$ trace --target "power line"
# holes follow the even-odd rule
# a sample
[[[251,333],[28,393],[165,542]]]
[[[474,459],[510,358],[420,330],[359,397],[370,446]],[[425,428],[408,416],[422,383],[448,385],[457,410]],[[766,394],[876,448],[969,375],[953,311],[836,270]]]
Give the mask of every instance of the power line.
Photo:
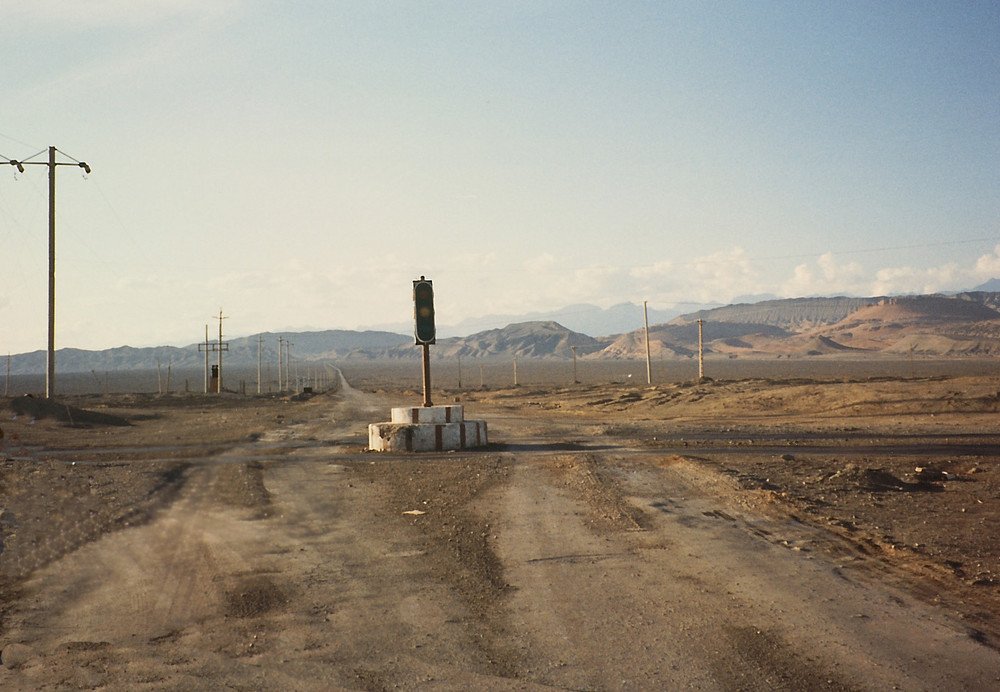
[[[0,132],[0,136],[10,141],[29,148],[30,149],[38,148],[36,146],[29,144],[10,136]]]
[[[913,249],[917,249],[978,243],[983,242],[1000,242],[1000,237],[994,236],[981,238],[960,240],[942,241],[931,243],[911,244],[873,248],[862,248],[847,250],[835,250],[817,253],[808,253],[788,255],[756,257],[747,257],[748,261],[762,261],[782,259],[797,259],[827,255],[839,255],[862,254]],[[705,259],[698,262],[699,263],[714,261]]]
[[[817,258],[827,255],[839,256],[857,254],[869,254],[961,245],[968,245],[987,242],[1000,243],[1000,236],[988,236],[976,238],[941,241],[926,243],[912,243],[889,246],[830,250],[779,255],[740,256],[733,259],[748,262],[762,262],[780,260]],[[631,264],[620,263],[608,264],[560,263],[553,266],[554,269],[575,270],[631,270],[647,268],[657,263]],[[678,267],[717,264],[720,260],[718,256],[677,260],[671,264]],[[484,270],[480,267],[467,267],[463,268],[449,267],[446,272],[450,275],[480,275]],[[534,275],[538,270],[529,267],[518,265],[505,266],[504,273],[508,275],[517,272]]]

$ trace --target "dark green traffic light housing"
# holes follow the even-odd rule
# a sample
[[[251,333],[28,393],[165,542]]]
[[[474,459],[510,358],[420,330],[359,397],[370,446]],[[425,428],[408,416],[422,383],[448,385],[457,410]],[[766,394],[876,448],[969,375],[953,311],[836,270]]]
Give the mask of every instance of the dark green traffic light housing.
[[[434,316],[433,291],[432,281],[428,280],[421,276],[419,280],[413,280],[414,317],[415,321],[415,344],[436,344],[436,334]]]

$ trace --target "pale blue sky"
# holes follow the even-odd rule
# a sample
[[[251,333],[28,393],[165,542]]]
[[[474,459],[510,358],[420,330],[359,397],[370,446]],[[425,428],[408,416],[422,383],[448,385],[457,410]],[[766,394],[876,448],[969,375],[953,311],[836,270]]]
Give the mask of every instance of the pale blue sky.
[[[409,320],[411,280],[422,274],[435,280],[439,323],[452,323],[482,314],[529,312],[589,301],[602,306],[646,300],[657,308],[768,293],[783,296],[924,292],[968,288],[1000,274],[1000,8],[997,2],[283,2],[258,0],[13,0],[1,6],[0,156],[23,159],[52,145],[94,167],[89,178],[71,166],[58,169],[58,348],[193,343],[222,306],[231,335],[283,329],[354,328]],[[0,350],[29,351],[45,347],[47,189],[44,168],[0,168]]]

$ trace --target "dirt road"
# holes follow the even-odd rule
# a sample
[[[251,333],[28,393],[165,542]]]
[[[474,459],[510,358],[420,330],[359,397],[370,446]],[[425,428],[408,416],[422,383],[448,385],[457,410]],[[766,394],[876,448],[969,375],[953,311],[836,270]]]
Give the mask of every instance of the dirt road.
[[[55,454],[27,444],[20,452],[38,466],[27,478],[57,464],[64,476],[86,468],[94,496],[109,497],[100,475],[156,470],[155,481],[118,486],[141,511],[102,518],[95,504],[87,513],[99,526],[90,534],[64,526],[39,543],[50,555],[28,560],[23,536],[0,555],[7,577],[0,646],[2,689],[259,690],[542,690],[979,690],[1000,688],[1000,658],[989,633],[967,623],[960,610],[931,602],[907,577],[842,535],[800,520],[759,493],[734,492],[734,480],[692,459],[627,436],[589,436],[591,421],[548,418],[535,410],[471,403],[490,424],[494,447],[473,453],[386,455],[362,452],[366,423],[384,419],[395,400],[349,389],[289,406],[277,416],[272,408],[228,410],[230,434],[200,444],[181,441],[167,414],[132,426],[148,430],[144,445],[123,450],[121,440]],[[9,475],[3,478],[6,516],[27,513]],[[76,512],[73,497],[63,498],[66,513]]]

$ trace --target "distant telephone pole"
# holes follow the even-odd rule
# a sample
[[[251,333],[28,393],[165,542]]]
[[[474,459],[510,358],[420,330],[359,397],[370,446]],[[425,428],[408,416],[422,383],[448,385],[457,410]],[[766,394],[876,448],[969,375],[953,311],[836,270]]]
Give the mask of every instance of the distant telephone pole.
[[[204,379],[204,392],[206,395],[209,391],[209,357],[210,352],[209,331],[209,325],[205,324],[205,337],[204,348],[205,356]]]
[[[219,316],[215,319],[219,319],[218,355],[218,389],[217,393],[221,394],[223,390],[223,357],[222,353],[224,349],[223,334],[223,320],[228,318],[223,316],[222,310],[220,307]]]
[[[30,159],[44,152],[40,152],[22,161],[8,159],[9,164],[16,167],[20,172],[24,172],[23,165],[43,165],[48,166],[49,192],[49,229],[48,284],[48,330],[46,380],[46,398],[50,398],[54,395],[55,383],[55,210],[56,170],[57,166],[70,165],[82,168],[88,174],[92,173],[88,164],[73,159],[73,163],[56,161],[57,148],[51,145],[48,149],[48,161],[31,161]]]
[[[704,360],[703,337],[703,320],[698,318],[698,354],[699,376],[699,381],[704,380]]]
[[[643,305],[644,323],[645,339],[646,362],[647,380],[647,384],[651,384],[651,368],[650,351],[649,332],[647,308],[647,301],[643,300]]]
[[[209,337],[208,324],[205,328],[205,342],[199,345],[199,351],[204,351],[206,355],[205,364],[205,393],[209,393],[210,386],[209,369],[209,353],[218,352],[218,366],[217,388],[216,393],[222,394],[222,370],[223,358],[222,353],[229,350],[229,343],[223,341],[223,334],[222,321],[229,318],[224,316],[221,307],[218,317],[213,318],[219,320],[219,335],[217,343],[210,342]]]
[[[278,392],[282,392],[282,368],[283,346],[283,336],[278,337],[279,342],[278,357],[277,388]]]
[[[262,355],[262,335],[258,334],[258,348],[257,389],[257,393],[261,394]]]

